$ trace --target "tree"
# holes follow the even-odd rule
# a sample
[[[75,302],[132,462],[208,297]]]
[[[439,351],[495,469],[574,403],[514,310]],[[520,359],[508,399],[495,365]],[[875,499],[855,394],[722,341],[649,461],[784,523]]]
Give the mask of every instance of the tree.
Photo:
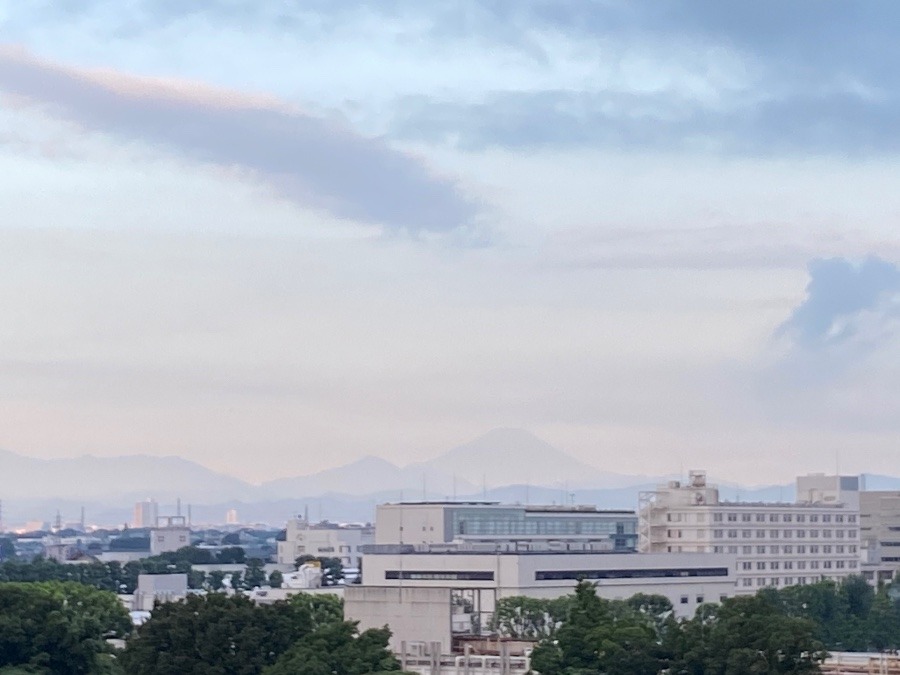
[[[523,596],[509,596],[497,601],[490,627],[502,636],[517,639],[530,639],[535,640],[544,638],[553,634],[557,627],[556,618],[551,615],[550,608],[551,601]]]
[[[132,627],[129,616],[114,594],[77,583],[41,582],[37,583],[0,583],[0,668],[8,666],[20,667],[26,671],[64,675],[79,675],[95,672],[99,656],[109,652],[106,637],[125,637]]]
[[[655,675],[667,666],[668,656],[651,624],[625,603],[607,601],[598,597],[593,584],[582,580],[576,587],[567,618],[552,637],[545,638],[533,652],[532,662],[535,669],[545,675],[560,675],[570,673],[602,673],[610,675]]]
[[[248,589],[256,588],[265,585],[266,578],[264,570],[263,561],[257,558],[251,558],[248,562],[244,577],[244,587]]]
[[[277,570],[273,570],[269,577],[268,582],[270,587],[275,588],[281,588],[283,584],[283,575],[281,571]]]
[[[304,554],[295,559],[295,568],[298,569],[304,564],[312,562],[318,562],[322,569],[322,586],[334,586],[344,579],[344,573],[343,566],[339,558],[335,557],[318,557],[308,554]]]
[[[129,640],[120,660],[128,675],[153,675],[190,673],[198,675],[216,675],[220,674],[254,675],[271,665],[298,640],[304,641],[312,629],[310,616],[303,608],[286,602],[277,602],[270,605],[257,605],[244,596],[214,593],[204,596],[190,595],[183,601],[160,604],[155,608],[151,617],[138,631],[137,636]]]
[[[337,672],[343,675],[356,675],[399,670],[399,664],[388,648],[390,632],[387,628],[367,630],[358,635],[356,623],[339,622],[322,625],[305,639],[299,640],[270,667],[264,670],[264,675],[332,675]]]
[[[225,548],[219,552],[217,562],[223,564],[244,564],[246,559],[245,552],[243,548],[235,546],[236,547]]]
[[[288,602],[310,617],[313,628],[333,623],[340,623],[343,619],[343,600],[337,596],[320,594],[298,593],[289,598]]]
[[[13,541],[8,537],[0,537],[0,561],[1,561],[16,557],[16,550]]]
[[[220,591],[224,586],[225,571],[217,570],[211,570],[207,578],[207,583],[210,589],[214,591]]]

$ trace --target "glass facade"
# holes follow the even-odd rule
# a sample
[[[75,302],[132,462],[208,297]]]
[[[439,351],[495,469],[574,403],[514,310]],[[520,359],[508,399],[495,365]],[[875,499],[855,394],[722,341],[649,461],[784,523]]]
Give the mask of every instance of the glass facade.
[[[461,508],[449,509],[451,538],[513,539],[518,538],[568,539],[612,542],[613,550],[631,550],[636,547],[637,533],[637,516],[626,512],[576,511],[531,511],[525,508]]]

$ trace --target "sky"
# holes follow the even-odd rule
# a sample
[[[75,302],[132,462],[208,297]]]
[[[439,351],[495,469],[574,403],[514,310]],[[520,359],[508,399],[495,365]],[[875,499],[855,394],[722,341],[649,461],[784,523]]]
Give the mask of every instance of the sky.
[[[810,471],[895,473],[900,436],[900,46],[900,6],[891,0],[862,3],[566,0],[207,1],[83,0],[77,3],[0,1],[0,448],[36,457],[133,454],[178,455],[251,481],[306,474],[373,454],[400,464],[426,459],[497,427],[524,427],[583,461],[619,473],[660,474],[696,468],[742,483],[780,482]]]

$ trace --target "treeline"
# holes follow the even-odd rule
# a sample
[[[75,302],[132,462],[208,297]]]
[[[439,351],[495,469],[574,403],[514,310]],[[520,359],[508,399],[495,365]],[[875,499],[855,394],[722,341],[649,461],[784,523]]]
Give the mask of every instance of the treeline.
[[[28,673],[35,675],[179,675],[183,674],[292,675],[297,673],[359,675],[399,670],[399,664],[387,648],[390,632],[385,629],[358,632],[355,624],[343,621],[342,601],[333,597],[298,595],[287,601],[259,606],[245,597],[220,594],[193,595],[182,601],[159,605],[145,624],[132,634],[128,615],[112,593],[73,583],[48,582],[44,583],[0,583],[0,673]],[[106,639],[128,637],[124,650],[113,649]]]
[[[252,582],[257,587],[267,581],[263,569],[263,561],[256,559],[246,560],[244,549],[237,547],[225,548],[216,555],[208,551],[191,547],[186,547],[180,550],[122,564],[116,561],[63,564],[52,560],[40,558],[29,561],[14,559],[0,563],[0,582],[22,582],[75,581],[98,589],[122,593],[134,593],[140,574],[186,573],[189,587],[195,589],[206,588],[219,591],[224,585],[225,572],[213,572],[209,574],[193,569],[193,565],[213,563],[224,564],[247,564],[246,579],[239,573],[232,576],[236,588]]]
[[[765,589],[755,595],[728,599],[720,604],[702,604],[692,619],[676,620],[671,603],[663,596],[640,594],[623,601],[609,601],[597,597],[594,586],[583,581],[572,595],[552,600],[518,597],[504,598],[498,602],[491,627],[503,636],[540,641],[533,654],[533,667],[544,675],[569,675],[573,673],[680,673],[684,674],[793,673],[817,672],[828,651],[876,651],[900,649],[900,601],[888,585],[874,590],[860,577],[851,577],[840,583],[829,581],[780,589]]]

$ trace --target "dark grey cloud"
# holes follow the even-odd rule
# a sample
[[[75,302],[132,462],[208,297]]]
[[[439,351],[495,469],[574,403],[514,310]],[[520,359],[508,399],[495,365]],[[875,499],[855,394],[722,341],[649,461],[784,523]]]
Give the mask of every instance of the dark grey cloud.
[[[281,195],[304,206],[322,208],[339,217],[380,224],[395,230],[414,232],[447,232],[467,225],[476,210],[451,180],[434,176],[422,162],[387,145],[382,139],[366,138],[336,124],[277,105],[227,92],[215,94],[176,88],[116,74],[95,77],[39,61],[17,52],[0,51],[0,91],[16,95],[41,106],[47,113],[75,123],[88,130],[163,146],[198,161],[250,170],[277,189]]]
[[[857,335],[855,319],[863,312],[874,312],[883,314],[887,318],[894,318],[896,309],[891,300],[900,294],[900,266],[873,256],[858,263],[843,258],[821,259],[813,260],[809,265],[810,280],[806,290],[808,295],[779,329],[780,334],[789,336],[801,347],[814,349],[846,342]]]

